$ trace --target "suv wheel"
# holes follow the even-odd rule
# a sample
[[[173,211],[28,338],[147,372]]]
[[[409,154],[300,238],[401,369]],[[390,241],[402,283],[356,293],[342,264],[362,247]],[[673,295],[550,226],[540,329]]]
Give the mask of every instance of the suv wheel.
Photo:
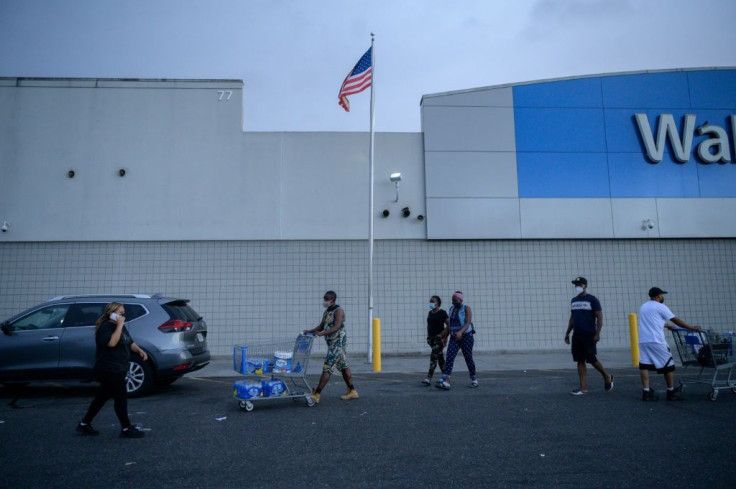
[[[151,366],[138,355],[132,355],[129,364],[129,369],[126,376],[126,386],[129,397],[136,397],[141,396],[148,392],[153,384],[154,380]]]

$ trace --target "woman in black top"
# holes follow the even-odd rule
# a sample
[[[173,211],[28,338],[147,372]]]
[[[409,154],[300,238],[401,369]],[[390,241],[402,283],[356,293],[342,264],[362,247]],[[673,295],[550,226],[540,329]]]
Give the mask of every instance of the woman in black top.
[[[92,436],[100,433],[91,426],[92,420],[110,398],[114,398],[114,408],[121,425],[120,437],[133,438],[141,438],[146,434],[136,426],[132,425],[128,417],[127,402],[126,377],[128,371],[131,351],[140,355],[145,362],[148,358],[147,353],[135,344],[124,325],[124,318],[125,312],[123,304],[114,302],[107,305],[104,314],[97,320],[95,332],[96,348],[96,360],[94,368],[100,385],[96,396],[91,403],[86,414],[77,427],[78,432]]]
[[[445,366],[445,360],[443,354],[443,350],[446,344],[446,338],[440,336],[448,322],[448,315],[446,311],[440,308],[441,304],[441,299],[435,295],[430,298],[429,305],[430,310],[427,317],[427,344],[431,347],[430,364],[427,377],[421,382],[425,385],[431,385],[431,379],[438,363],[442,371]]]

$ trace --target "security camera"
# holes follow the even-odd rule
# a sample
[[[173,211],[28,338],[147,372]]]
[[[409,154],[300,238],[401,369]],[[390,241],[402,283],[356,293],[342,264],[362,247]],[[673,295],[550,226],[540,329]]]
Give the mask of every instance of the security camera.
[[[649,229],[653,229],[654,226],[652,222],[648,222],[647,225],[647,226]]]
[[[403,217],[406,218],[410,216],[411,214],[409,207],[404,207],[401,212]]]
[[[390,215],[390,211],[388,209],[384,209],[382,212],[382,216],[385,218],[386,218]]]
[[[3,233],[4,233],[8,232],[9,228],[9,225],[7,221],[5,221],[0,229]]]
[[[424,216],[420,214],[420,215],[417,216],[417,220],[421,222],[422,221],[424,220]]]

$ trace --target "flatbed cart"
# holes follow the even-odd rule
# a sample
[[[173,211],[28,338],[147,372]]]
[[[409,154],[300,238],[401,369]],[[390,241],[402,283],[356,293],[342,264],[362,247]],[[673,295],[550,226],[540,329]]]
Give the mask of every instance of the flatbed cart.
[[[684,384],[706,384],[712,386],[708,397],[712,401],[716,401],[720,389],[729,389],[736,394],[736,380],[731,380],[731,375],[734,364],[734,341],[736,337],[733,332],[720,333],[708,330],[694,331],[681,328],[671,328],[673,339],[681,361],[682,366],[686,369],[698,370],[697,375],[680,381],[680,388],[684,388]]]
[[[255,402],[279,399],[304,399],[310,408],[315,404],[310,395],[311,390],[306,377],[314,335],[299,335],[294,339],[262,342],[233,346],[233,369],[247,378],[234,383],[233,395],[239,402],[239,406],[247,412],[253,411]]]

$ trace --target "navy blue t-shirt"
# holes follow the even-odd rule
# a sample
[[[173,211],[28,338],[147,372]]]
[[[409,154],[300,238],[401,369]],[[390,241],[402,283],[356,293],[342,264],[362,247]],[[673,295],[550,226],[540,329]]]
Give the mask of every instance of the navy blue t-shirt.
[[[571,301],[571,307],[573,330],[575,334],[594,335],[597,328],[597,320],[595,312],[602,310],[600,303],[595,296],[587,293],[581,296],[575,296]]]

